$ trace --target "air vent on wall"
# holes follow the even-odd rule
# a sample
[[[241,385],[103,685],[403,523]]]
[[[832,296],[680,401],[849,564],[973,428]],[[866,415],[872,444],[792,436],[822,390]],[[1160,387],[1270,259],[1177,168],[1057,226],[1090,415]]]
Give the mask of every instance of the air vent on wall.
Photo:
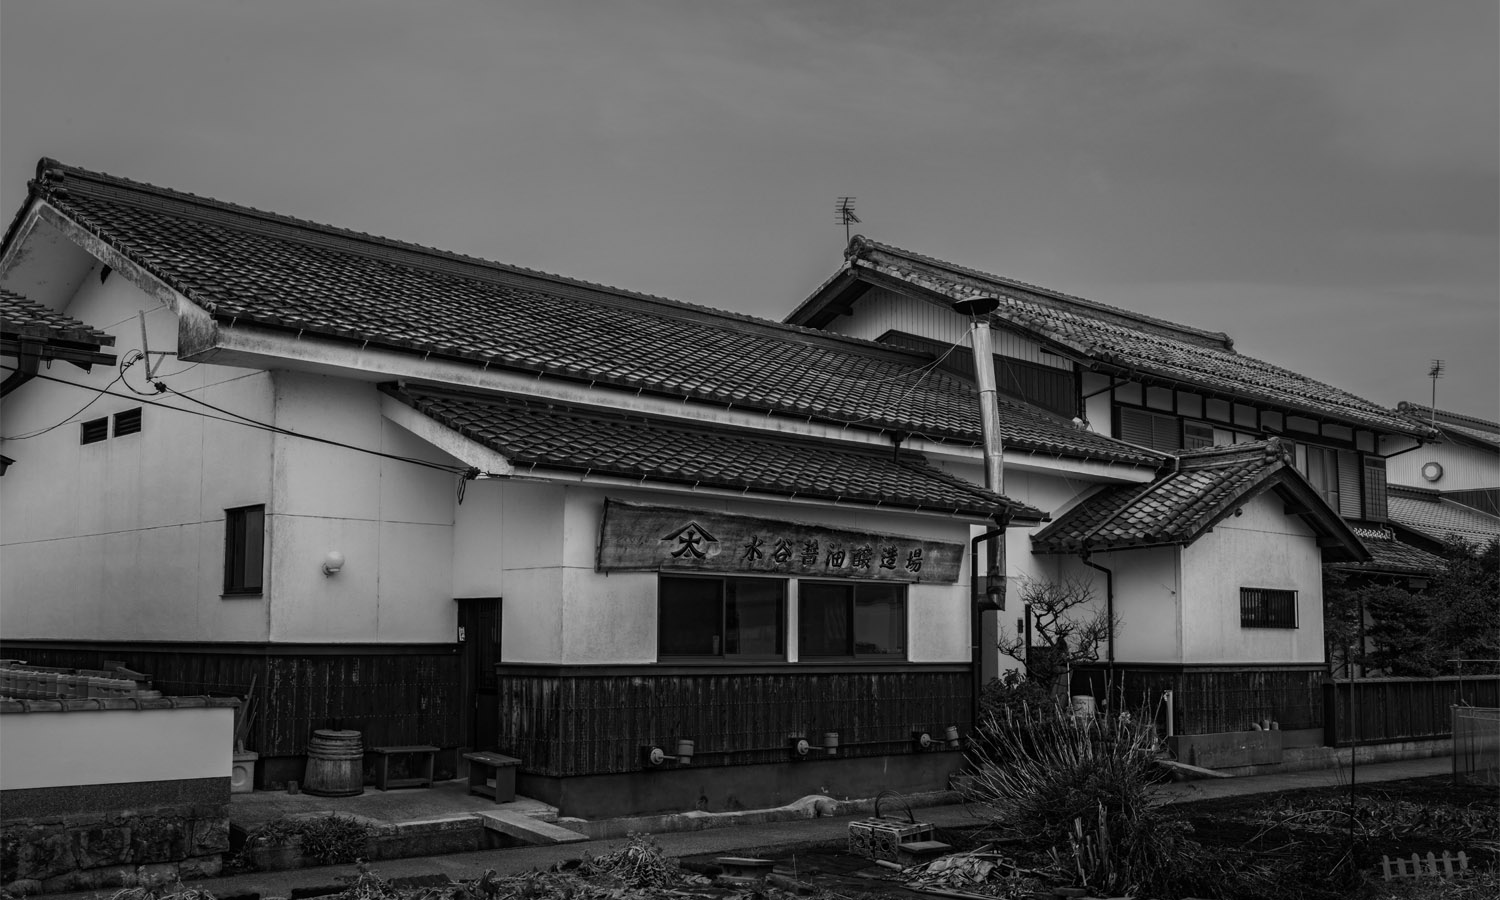
[[[113,436],[118,437],[140,432],[142,427],[142,408],[137,408],[121,412],[114,415],[114,423]]]
[[[87,444],[105,440],[108,436],[108,427],[109,421],[107,417],[84,422],[81,426],[81,444]]]

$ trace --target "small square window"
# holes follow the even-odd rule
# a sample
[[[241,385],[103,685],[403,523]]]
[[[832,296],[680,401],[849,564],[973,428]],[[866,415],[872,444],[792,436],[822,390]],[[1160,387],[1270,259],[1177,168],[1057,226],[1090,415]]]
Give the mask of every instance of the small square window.
[[[224,594],[261,594],[263,586],[262,576],[264,561],[265,533],[264,505],[226,510],[226,534]]]
[[[1292,590],[1241,587],[1240,591],[1241,607],[1241,625],[1245,628],[1297,628],[1297,592]]]
[[[1183,424],[1183,448],[1188,450],[1214,447],[1214,430],[1212,426],[1204,422],[1185,420]]]
[[[109,432],[109,421],[106,417],[83,422],[81,426],[80,444],[88,444],[106,440]]]
[[[142,408],[137,408],[121,412],[114,415],[114,421],[113,436],[118,437],[138,433],[142,430]]]

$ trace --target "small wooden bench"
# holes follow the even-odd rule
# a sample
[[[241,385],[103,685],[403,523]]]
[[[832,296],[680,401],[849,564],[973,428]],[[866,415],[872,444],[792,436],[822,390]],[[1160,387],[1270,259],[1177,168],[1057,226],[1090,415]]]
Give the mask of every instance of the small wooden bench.
[[[469,793],[492,797],[497,804],[515,800],[515,774],[521,760],[491,752],[473,752],[463,754],[463,758],[469,762]]]
[[[435,746],[425,745],[371,747],[371,752],[378,756],[375,771],[375,781],[377,789],[384,791],[394,788],[419,787],[427,788],[433,784],[435,756],[439,748]],[[403,756],[420,757],[420,776],[401,778],[391,778],[389,774],[391,756]]]

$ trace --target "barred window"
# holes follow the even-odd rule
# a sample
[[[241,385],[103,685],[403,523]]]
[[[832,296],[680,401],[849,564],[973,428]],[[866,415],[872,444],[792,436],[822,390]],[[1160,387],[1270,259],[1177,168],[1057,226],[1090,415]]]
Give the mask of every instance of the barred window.
[[[1241,587],[1240,591],[1241,607],[1241,625],[1245,628],[1297,628],[1297,592],[1292,590]]]

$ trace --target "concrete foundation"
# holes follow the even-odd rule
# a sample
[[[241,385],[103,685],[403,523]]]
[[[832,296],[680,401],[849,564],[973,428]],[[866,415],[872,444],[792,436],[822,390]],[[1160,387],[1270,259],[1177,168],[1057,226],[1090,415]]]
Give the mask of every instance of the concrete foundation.
[[[780,807],[815,793],[838,799],[867,797],[885,790],[914,794],[947,790],[950,777],[964,766],[963,754],[955,752],[924,753],[852,758],[818,758],[774,764],[708,767],[679,766],[621,774],[560,778],[518,774],[517,792],[557,807],[561,816],[591,819],[693,811],[723,812]]]

